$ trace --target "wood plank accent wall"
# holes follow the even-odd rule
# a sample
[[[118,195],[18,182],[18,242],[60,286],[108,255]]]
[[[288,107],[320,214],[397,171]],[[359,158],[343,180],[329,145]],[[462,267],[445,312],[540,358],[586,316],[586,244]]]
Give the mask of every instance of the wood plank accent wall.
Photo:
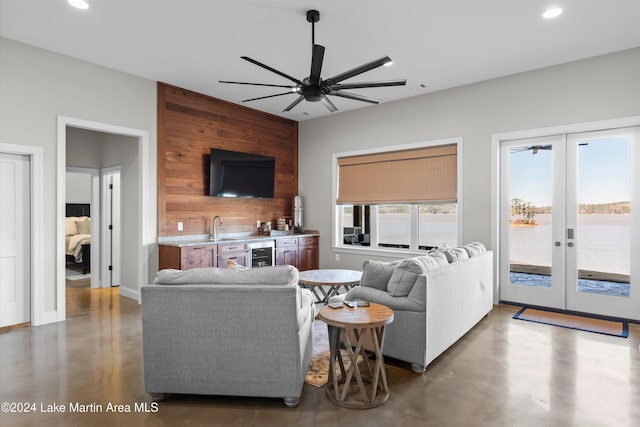
[[[159,82],[158,87],[158,236],[171,236],[208,234],[211,218],[215,215],[221,216],[224,225],[218,229],[222,233],[251,231],[255,230],[257,220],[275,222],[278,217],[291,217],[293,197],[297,195],[298,181],[298,126],[297,122]],[[243,199],[212,197],[208,196],[209,177],[209,154],[211,148],[217,148],[276,157],[275,193],[273,199]],[[177,222],[183,222],[184,230],[178,231]]]

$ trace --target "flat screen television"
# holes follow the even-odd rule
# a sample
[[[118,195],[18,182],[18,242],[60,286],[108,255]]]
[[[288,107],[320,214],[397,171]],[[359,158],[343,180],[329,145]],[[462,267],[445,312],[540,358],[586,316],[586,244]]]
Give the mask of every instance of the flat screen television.
[[[274,198],[275,167],[275,158],[272,157],[213,148],[210,151],[210,178],[209,195],[217,197],[262,198]]]

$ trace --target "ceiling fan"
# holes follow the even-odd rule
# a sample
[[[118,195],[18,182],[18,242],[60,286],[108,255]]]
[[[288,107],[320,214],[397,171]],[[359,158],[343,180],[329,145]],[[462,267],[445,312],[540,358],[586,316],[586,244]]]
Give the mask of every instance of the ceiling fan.
[[[325,47],[315,43],[315,23],[319,21],[320,15],[317,10],[307,10],[305,19],[312,24],[312,54],[310,75],[300,80],[246,56],[240,57],[245,60],[294,82],[296,85],[285,85],[227,81],[218,81],[223,83],[286,88],[286,92],[243,100],[242,102],[246,102],[293,94],[300,96],[282,111],[287,112],[291,110],[302,101],[317,102],[321,101],[331,113],[339,110],[327,96],[336,96],[374,104],[378,104],[382,100],[344,91],[346,89],[355,89],[394,86],[401,86],[406,84],[406,80],[395,80],[371,82],[349,83],[340,83],[343,81],[384,65],[390,65],[392,61],[388,56],[372,61],[334,76],[327,79],[322,79],[321,74]]]

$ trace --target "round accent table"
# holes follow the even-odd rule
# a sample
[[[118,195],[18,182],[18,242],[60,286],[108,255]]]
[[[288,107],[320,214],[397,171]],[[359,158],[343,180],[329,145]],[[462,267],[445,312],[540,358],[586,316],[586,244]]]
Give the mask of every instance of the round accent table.
[[[325,305],[319,312],[319,319],[328,324],[330,351],[329,374],[326,392],[329,400],[343,407],[358,409],[367,409],[381,405],[388,400],[389,393],[382,351],[383,347],[385,326],[391,323],[394,318],[393,310],[381,304],[372,303],[367,307],[358,307],[352,308],[345,306],[335,309]],[[373,353],[366,354],[364,346],[368,336],[373,348]],[[346,358],[350,363],[346,368],[343,351],[346,353]],[[338,377],[337,368],[339,368],[340,378]],[[341,352],[341,343],[345,345]],[[358,355],[363,359],[358,361]]]
[[[299,272],[299,284],[306,288],[310,289],[316,298],[316,303],[328,303],[330,297],[338,294],[341,287],[347,291],[360,283],[362,272],[353,270],[339,269],[318,269],[316,270],[308,270]],[[329,287],[328,292],[324,288],[325,286]]]

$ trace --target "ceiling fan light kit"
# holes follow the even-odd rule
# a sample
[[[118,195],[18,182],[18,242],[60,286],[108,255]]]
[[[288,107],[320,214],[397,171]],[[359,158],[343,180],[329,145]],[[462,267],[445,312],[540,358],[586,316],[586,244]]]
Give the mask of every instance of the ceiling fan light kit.
[[[321,102],[331,113],[339,110],[327,96],[335,96],[378,105],[382,100],[344,91],[346,89],[360,89],[364,88],[398,86],[406,85],[406,80],[396,80],[369,82],[345,83],[341,82],[379,67],[392,64],[392,59],[386,56],[359,66],[324,80],[321,77],[322,66],[324,57],[325,47],[315,43],[315,24],[321,19],[318,10],[307,10],[305,19],[312,24],[312,56],[309,76],[301,80],[295,78],[247,56],[240,57],[243,59],[295,83],[295,85],[285,85],[229,81],[220,80],[219,83],[286,88],[285,92],[242,100],[246,102],[293,94],[297,94],[298,98],[286,107],[282,112],[288,112],[304,100],[311,102]]]

